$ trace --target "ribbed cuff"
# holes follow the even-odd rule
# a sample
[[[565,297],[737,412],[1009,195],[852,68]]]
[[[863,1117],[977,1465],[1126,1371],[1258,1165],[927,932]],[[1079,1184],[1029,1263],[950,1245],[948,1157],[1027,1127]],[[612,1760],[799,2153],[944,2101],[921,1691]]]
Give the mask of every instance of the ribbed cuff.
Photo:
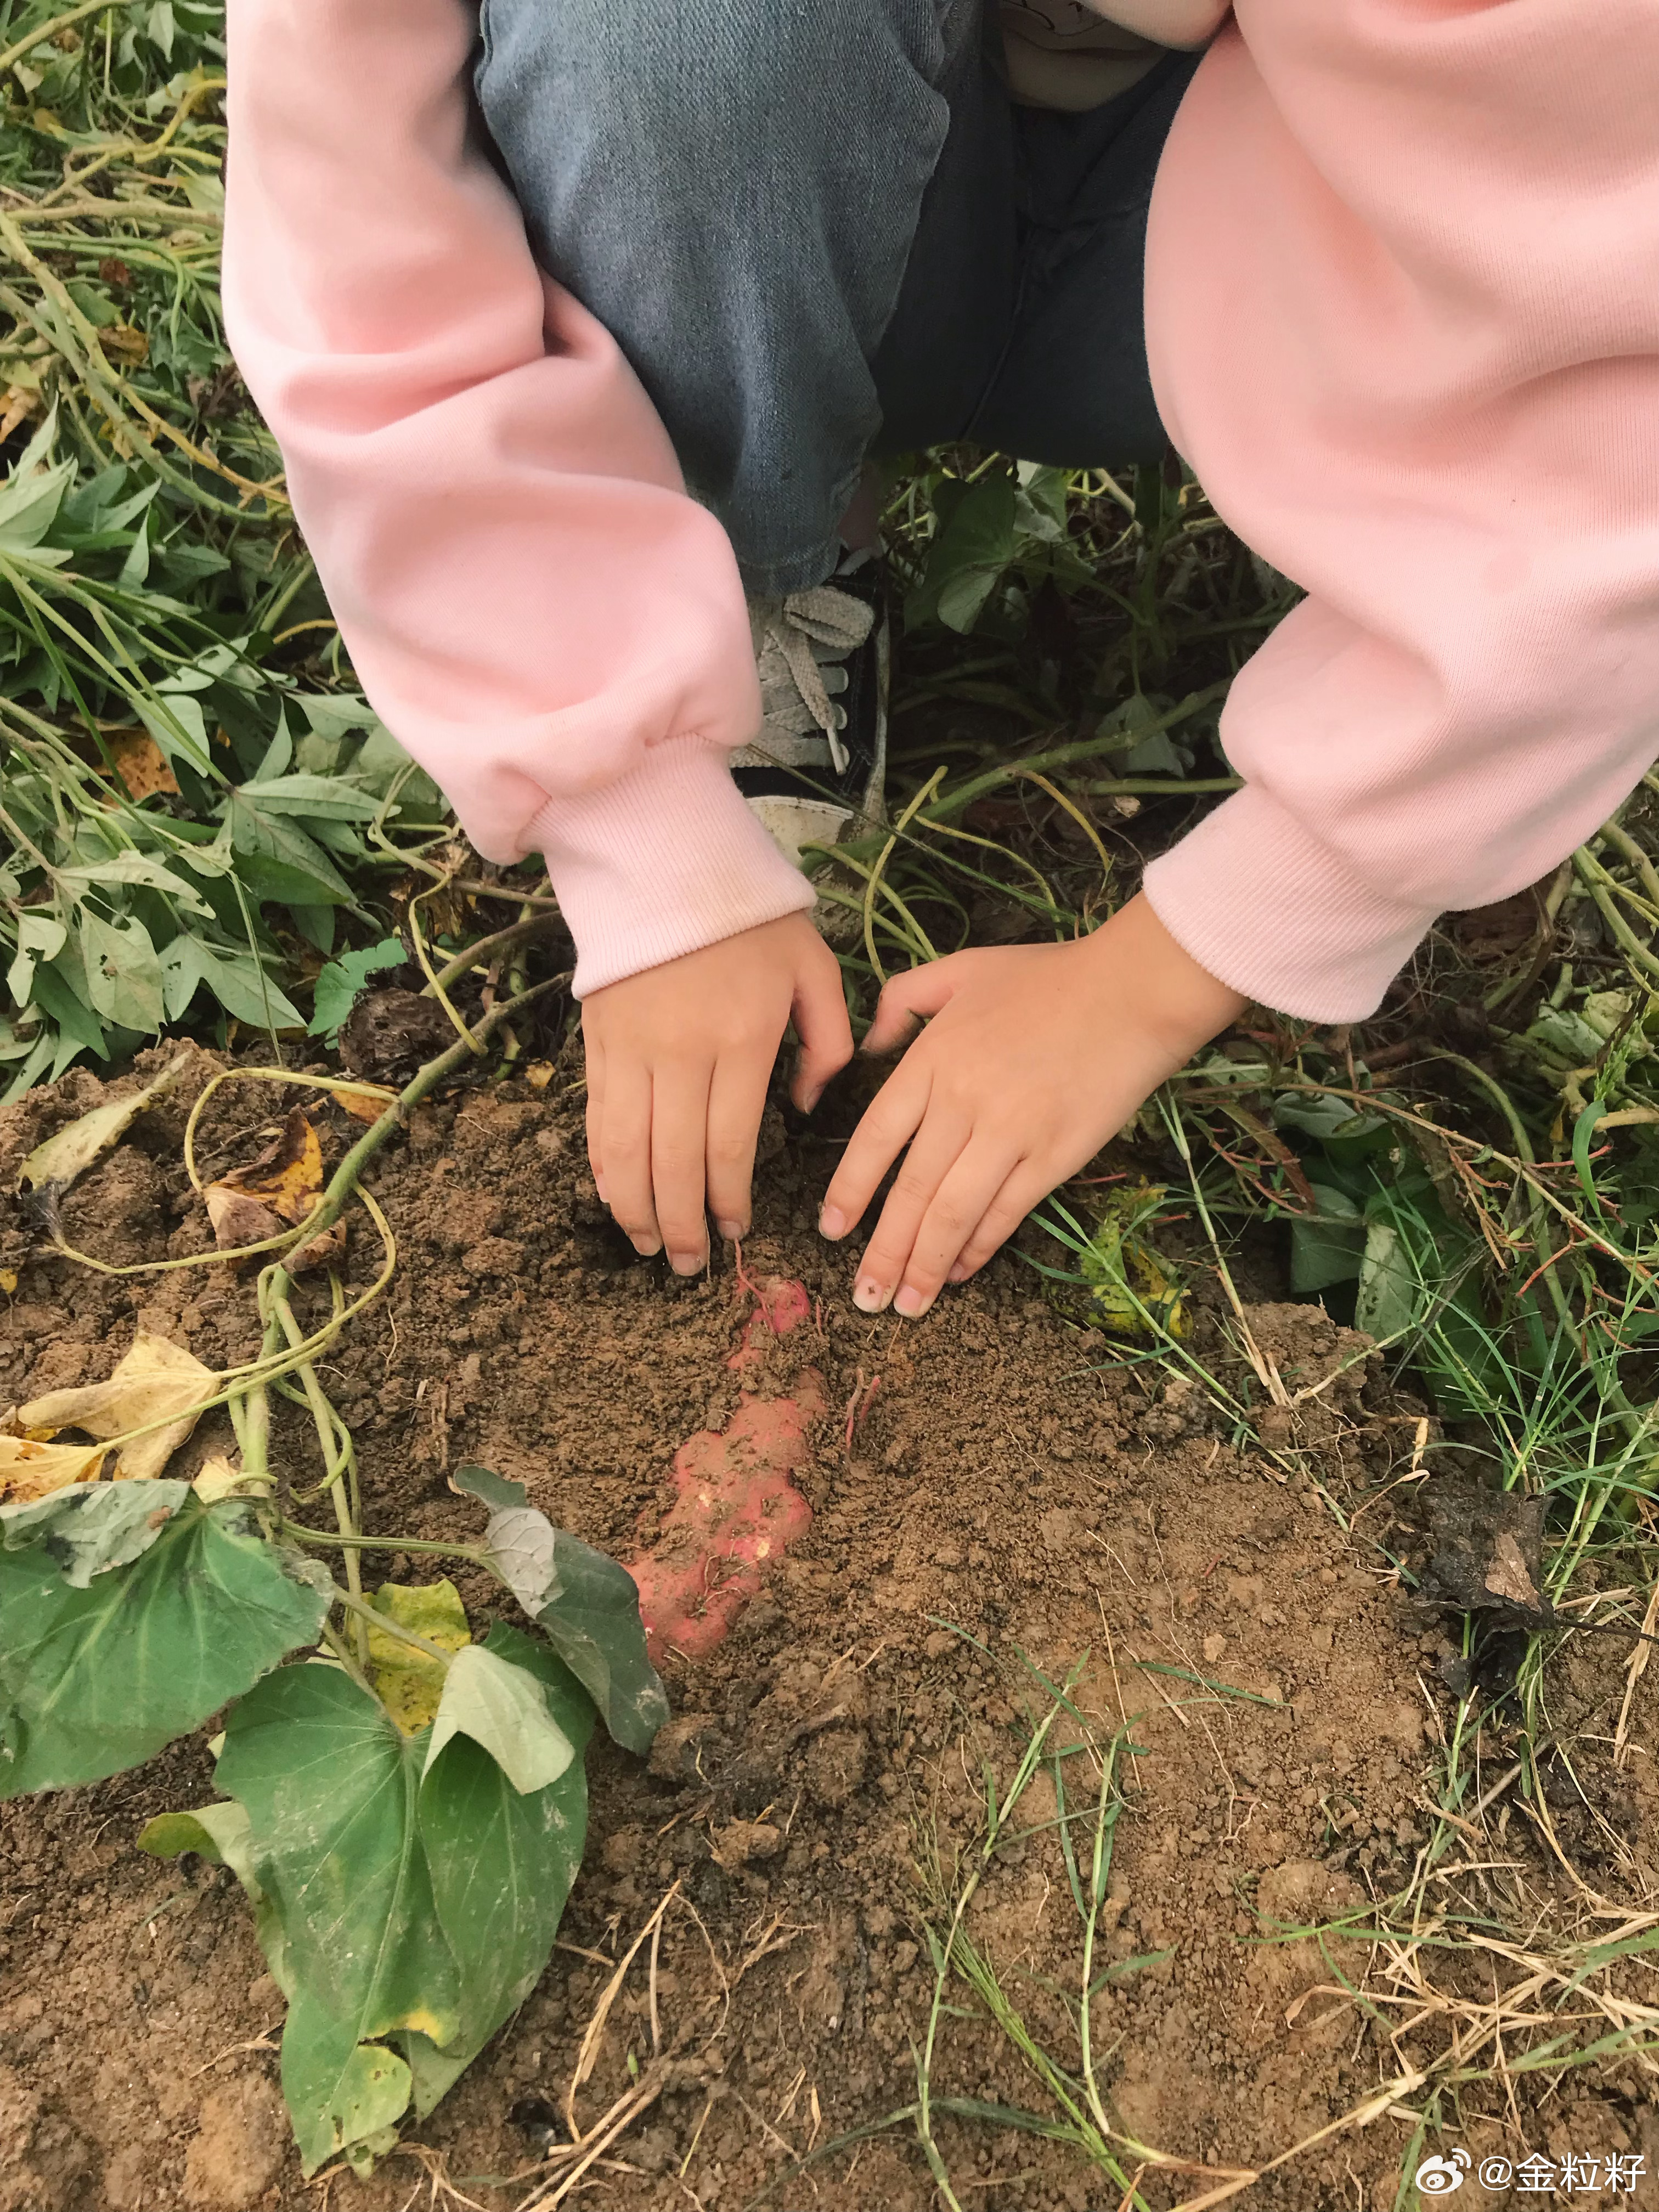
[[[1437,918],[1433,911],[1383,897],[1338,854],[1314,837],[1291,813],[1257,786],[1245,786],[1146,872],[1145,890],[1152,909],[1183,949],[1220,981],[1257,1001],[1301,1019],[1330,1024],[1360,1020],[1375,1012],[1386,989]]]
[[[732,778],[724,750],[696,736],[656,744],[630,774],[592,793],[549,799],[524,835],[526,846],[541,851],[579,954],[574,990],[579,999],[621,979],[815,903],[812,885],[787,861],[750,811]]]

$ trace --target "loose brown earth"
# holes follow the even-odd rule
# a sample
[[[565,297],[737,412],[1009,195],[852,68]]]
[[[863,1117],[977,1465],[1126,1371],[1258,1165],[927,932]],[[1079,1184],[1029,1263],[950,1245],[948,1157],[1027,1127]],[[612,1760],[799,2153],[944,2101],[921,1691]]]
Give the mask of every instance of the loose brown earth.
[[[533,2191],[538,2156],[611,1969],[671,1889],[656,1966],[656,2069],[647,1946],[623,1985],[575,2112],[586,2127],[640,2078],[666,2084],[584,2179],[583,2195],[611,2212],[770,2203],[900,2212],[938,2201],[908,2122],[793,2172],[795,2157],[910,2102],[932,1981],[922,1927],[930,1874],[951,1890],[977,1844],[986,1759],[1006,1789],[1051,1681],[1087,1658],[1073,1696],[1105,1743],[1128,1723],[1134,1746],[1103,1929],[1113,1978],[1092,2008],[1103,2087],[1121,2132],[1200,2167],[1260,2166],[1362,2105],[1399,2069],[1384,2031],[1326,1989],[1367,1967],[1365,1948],[1255,1941],[1398,1891],[1426,1832],[1423,1784],[1449,1704],[1434,1670],[1450,1644],[1340,1520],[1409,1461],[1418,1412],[1389,1394],[1364,1343],[1310,1305],[1258,1304],[1249,1322],[1295,1405],[1267,1419],[1277,1459],[1234,1435],[1202,1395],[1060,1319],[1012,1255],[918,1326],[854,1312],[848,1263],[812,1232],[829,1141],[772,1123],[746,1269],[800,1278],[817,1303],[817,1324],[775,1345],[753,1390],[783,1392],[811,1364],[830,1406],[800,1480],[817,1517],[718,1652],[665,1667],[677,1715],[648,1765],[605,1747],[593,1754],[590,1856],[542,1985],[413,2141],[365,2182],[342,2172],[328,2185],[335,2212],[392,2212],[437,2171],[468,2199],[507,2211]],[[470,1540],[479,1513],[445,1478],[465,1458],[519,1478],[555,1520],[626,1559],[657,1527],[677,1447],[733,1412],[738,1381],[724,1364],[750,1304],[730,1267],[689,1287],[635,1260],[594,1201],[574,1104],[510,1084],[424,1108],[368,1177],[399,1239],[394,1287],[331,1355],[323,1378],[359,1438],[371,1528]],[[0,1853],[0,2212],[309,2206],[275,2086],[281,2006],[230,1876],[194,1861],[160,1865],[132,1848],[148,1817],[212,1795],[211,1762],[199,1738],[107,1784],[4,1808]],[[0,1322],[0,1406],[108,1371],[137,1325],[167,1334],[217,1367],[256,1351],[250,1285],[216,1268],[115,1280],[37,1255],[38,1228],[12,1209],[0,1255],[21,1278]],[[1075,2068],[1075,2036],[1053,1991],[1078,1986],[1080,1935],[1046,1770],[1032,1786],[966,1923],[1037,2036]],[[207,1234],[179,1164],[183,1099],[151,1111],[64,1203],[67,1240],[117,1262],[204,1249]],[[937,2140],[964,2206],[1081,2212],[1118,2197],[1075,2154],[1006,2128],[942,2118]],[[1236,2200],[1255,2208],[1391,2207],[1410,2127],[1388,2115],[1309,2148]],[[934,2063],[933,2093],[1051,2110],[1008,2044],[956,1988]],[[1569,2077],[1523,2133],[1534,2144],[1659,2151],[1654,2111]],[[254,1152],[282,1094],[241,1087],[215,1102],[199,1146],[210,1174]],[[0,1116],[0,1188],[30,1144],[102,1094],[78,1074]],[[1610,1736],[1626,1648],[1607,1638],[1560,1686],[1583,1735]],[[1238,1393],[1252,1387],[1219,1304],[1199,1290],[1194,1346]],[[1614,1810],[1638,1855],[1658,1806],[1644,1754]],[[1172,2205],[1213,2184],[1190,2170],[1148,2170],[1146,2200]],[[1522,2139],[1478,2095],[1467,2114],[1476,2153]],[[276,1448],[307,1476],[315,1443],[284,1405]],[[228,1445],[228,1431],[205,1422],[178,1468]],[[458,1577],[476,1623],[501,1594]],[[367,1280],[373,1242],[359,1216],[350,1264]],[[1647,1686],[1635,1703],[1637,1741],[1655,1740]],[[394,1556],[387,1579],[425,1578]]]

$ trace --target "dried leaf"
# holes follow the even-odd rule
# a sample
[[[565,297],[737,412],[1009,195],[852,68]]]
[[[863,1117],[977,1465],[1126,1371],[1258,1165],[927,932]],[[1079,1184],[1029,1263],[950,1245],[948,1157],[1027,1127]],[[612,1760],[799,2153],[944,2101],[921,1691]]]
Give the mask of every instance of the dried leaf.
[[[1527,1569],[1526,1563],[1514,1537],[1506,1532],[1497,1535],[1483,1587],[1500,1599],[1521,1607],[1536,1611],[1540,1603],[1539,1593]]]
[[[9,1268],[0,1268],[0,1292],[9,1297],[15,1295],[19,1285],[19,1276],[16,1271]]]
[[[177,795],[181,788],[154,738],[140,726],[106,732],[103,736],[115,771],[133,802],[139,802],[154,794]]]
[[[332,1094],[337,1104],[356,1120],[370,1124],[378,1121],[389,1106],[394,1103],[398,1094],[390,1089],[366,1088],[343,1088]]]
[[[434,1721],[442,1698],[447,1669],[434,1658],[391,1634],[371,1626],[368,1630],[369,1674],[374,1686],[404,1735],[413,1735]],[[456,1652],[471,1644],[471,1632],[461,1601],[453,1584],[446,1577],[429,1586],[382,1585],[372,1601],[376,1610],[447,1651]]]
[[[0,1435],[0,1501],[14,1504],[33,1502],[68,1486],[96,1480],[107,1449],[99,1446],[62,1445],[27,1436]]]
[[[1462,1608],[1494,1613],[1516,1626],[1542,1626],[1553,1617],[1550,1601],[1542,1593],[1543,1499],[1508,1492],[1497,1492],[1443,1480],[1431,1486],[1428,1503],[1432,1551],[1429,1564],[1429,1585],[1441,1598]]]
[[[203,1402],[213,1396],[218,1376],[185,1349],[161,1336],[142,1331],[106,1382],[56,1391],[18,1408],[12,1418],[16,1426],[44,1439],[64,1429],[78,1429],[98,1439],[113,1439],[137,1430],[145,1431],[121,1449],[113,1468],[113,1480],[149,1480],[159,1476],[171,1455],[193,1431]]]
[[[96,1108],[64,1127],[27,1155],[20,1172],[18,1188],[38,1191],[50,1186],[65,1189],[88,1165],[118,1140],[137,1115],[175,1086],[195,1055],[188,1051],[176,1057],[149,1086]]]
[[[213,1504],[237,1492],[253,1496],[269,1490],[269,1483],[247,1474],[222,1454],[215,1454],[204,1461],[191,1486],[204,1504]]]
[[[315,1128],[303,1108],[291,1110],[278,1137],[252,1163],[208,1184],[203,1194],[219,1250],[229,1250],[262,1243],[280,1234],[284,1226],[301,1226],[316,1208],[323,1191],[323,1168],[320,1146]],[[284,1262],[291,1274],[335,1262],[343,1255],[346,1231],[343,1222],[298,1248]]]

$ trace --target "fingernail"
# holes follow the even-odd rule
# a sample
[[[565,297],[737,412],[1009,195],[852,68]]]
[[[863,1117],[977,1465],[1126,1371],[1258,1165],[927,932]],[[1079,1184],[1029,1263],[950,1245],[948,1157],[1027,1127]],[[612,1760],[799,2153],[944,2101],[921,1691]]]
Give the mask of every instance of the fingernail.
[[[872,1279],[860,1279],[855,1285],[853,1295],[854,1307],[862,1312],[874,1314],[884,1310],[891,1294],[884,1286]]]
[[[837,1239],[845,1234],[849,1224],[840,1209],[827,1206],[821,1212],[818,1226],[821,1234],[830,1239]]]
[[[605,1182],[602,1176],[596,1170],[592,1173],[597,1194],[600,1203],[608,1204]]]
[[[959,1261],[951,1267],[948,1273],[947,1280],[954,1285],[968,1279],[972,1270],[965,1264]]]
[[[633,1235],[631,1239],[637,1252],[643,1256],[653,1256],[662,1249],[660,1237],[643,1233]]]
[[[800,1109],[808,1115],[814,1111],[823,1095],[823,1089],[821,1085],[809,1093],[804,1101]]]
[[[722,1238],[734,1242],[740,1240],[746,1232],[744,1224],[732,1218],[717,1219],[716,1225],[718,1232]]]
[[[905,1283],[899,1290],[893,1302],[895,1311],[906,1317],[917,1317],[924,1311],[928,1302],[924,1294],[914,1286]]]
[[[706,1255],[702,1253],[679,1252],[670,1254],[670,1264],[675,1273],[681,1275],[691,1275],[702,1273],[706,1264]]]

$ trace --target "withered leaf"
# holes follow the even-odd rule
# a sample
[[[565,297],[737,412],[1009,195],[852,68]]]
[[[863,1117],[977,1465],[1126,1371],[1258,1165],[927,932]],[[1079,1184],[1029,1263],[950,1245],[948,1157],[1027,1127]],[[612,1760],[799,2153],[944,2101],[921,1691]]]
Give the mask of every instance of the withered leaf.
[[[314,1127],[302,1107],[291,1109],[278,1136],[247,1166],[233,1170],[204,1188],[204,1197],[219,1250],[230,1250],[263,1243],[281,1234],[284,1227],[301,1226],[316,1208],[323,1192],[323,1166],[320,1144]],[[339,1223],[288,1255],[284,1262],[291,1274],[337,1262],[344,1255],[346,1224]]]
[[[1543,1499],[1443,1480],[1430,1488],[1429,1518],[1433,1547],[1429,1564],[1428,1587],[1443,1600],[1464,1609],[1496,1613],[1516,1626],[1543,1627],[1553,1618],[1553,1607],[1542,1591]]]
[[[106,1102],[61,1128],[27,1155],[20,1170],[19,1188],[33,1191],[67,1188],[83,1170],[118,1140],[135,1118],[176,1085],[196,1057],[192,1050],[178,1054],[150,1085]]]
[[[26,1436],[0,1434],[0,1502],[15,1505],[33,1502],[71,1485],[96,1480],[107,1449],[101,1446],[64,1445]]]
[[[6,1425],[44,1443],[64,1429],[76,1429],[102,1441],[143,1430],[121,1448],[112,1469],[113,1480],[149,1480],[160,1475],[172,1453],[189,1437],[199,1416],[198,1407],[213,1396],[219,1377],[187,1350],[158,1335],[141,1330],[106,1382],[54,1391],[15,1409]],[[64,1480],[88,1480],[85,1472]]]
[[[116,773],[132,800],[138,802],[156,793],[177,795],[181,789],[172,770],[152,736],[140,726],[104,732],[104,738]]]
[[[1498,1597],[1521,1608],[1536,1610],[1540,1605],[1540,1595],[1527,1569],[1527,1565],[1513,1536],[1504,1531],[1496,1537],[1484,1587]]]

